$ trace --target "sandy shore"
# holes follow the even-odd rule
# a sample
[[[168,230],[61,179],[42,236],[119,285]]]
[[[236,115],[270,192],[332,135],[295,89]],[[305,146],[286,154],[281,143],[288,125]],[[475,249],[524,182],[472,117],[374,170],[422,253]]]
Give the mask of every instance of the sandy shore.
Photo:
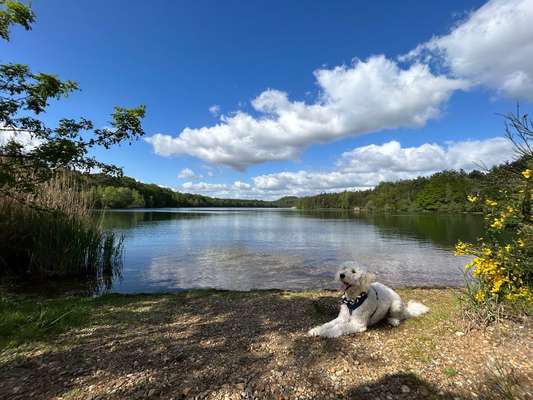
[[[323,291],[286,292],[280,291],[230,292],[200,290],[166,295],[105,296],[92,302],[82,325],[42,339],[9,345],[0,352],[0,399],[137,399],[152,398],[175,399],[384,399],[476,399],[503,398],[502,383],[510,384],[518,397],[527,396],[532,384],[533,339],[530,320],[510,321],[488,329],[473,328],[461,320],[460,307],[451,289],[404,289],[399,291],[404,299],[417,299],[431,307],[431,313],[419,319],[407,321],[397,328],[379,325],[364,333],[336,339],[310,338],[305,335],[308,329],[335,316],[339,293]]]

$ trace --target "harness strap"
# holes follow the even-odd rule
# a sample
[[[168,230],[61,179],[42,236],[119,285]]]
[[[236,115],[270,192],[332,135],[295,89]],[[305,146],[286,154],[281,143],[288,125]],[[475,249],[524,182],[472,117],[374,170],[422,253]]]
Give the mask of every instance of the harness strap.
[[[346,304],[348,308],[350,314],[351,316],[352,312],[362,305],[369,295],[365,292],[364,292],[360,294],[360,295],[353,299],[350,298],[344,293],[341,299],[341,304]]]
[[[379,299],[377,289],[376,291],[373,287],[372,289],[374,289],[374,292],[376,296],[376,307],[374,311],[371,315],[369,319],[370,320],[371,320],[373,316],[374,316],[377,311],[379,307]]]
[[[368,293],[363,291],[360,295],[353,299],[350,298],[344,293],[341,299],[341,304],[346,304],[350,314],[363,304],[368,297]],[[373,288],[372,288],[376,296],[376,305],[375,309],[371,315],[369,319],[370,321],[377,311],[379,307],[379,299],[378,292]]]

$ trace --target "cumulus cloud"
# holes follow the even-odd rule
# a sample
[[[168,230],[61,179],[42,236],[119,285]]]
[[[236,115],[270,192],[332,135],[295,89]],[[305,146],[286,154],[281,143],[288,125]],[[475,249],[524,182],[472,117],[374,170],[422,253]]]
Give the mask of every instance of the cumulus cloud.
[[[165,156],[188,154],[216,164],[224,164],[241,170],[250,165],[272,160],[287,160],[296,158],[308,144],[328,142],[349,135],[356,135],[386,129],[423,126],[426,121],[439,115],[441,107],[455,90],[468,88],[466,81],[439,76],[435,76],[427,65],[416,63],[405,69],[400,68],[397,63],[383,56],[375,56],[363,61],[355,61],[351,66],[340,66],[330,69],[320,69],[314,72],[321,93],[314,103],[309,104],[302,101],[291,101],[286,92],[270,89],[263,92],[251,102],[258,116],[239,111],[230,116],[222,116],[220,124],[196,129],[186,128],[177,136],[158,134],[146,139],[153,146],[156,153]]]
[[[2,128],[0,131],[0,146],[4,146],[10,142],[10,141],[14,141],[19,144],[23,146],[23,151],[31,151],[42,144],[44,140],[34,137],[30,132],[20,131],[16,132],[12,130],[2,130],[6,128]]]
[[[196,192],[209,193],[216,192],[227,189],[227,184],[218,184],[202,182],[196,182],[198,183],[191,182],[187,182],[181,185],[184,190]]]
[[[215,104],[209,107],[209,111],[213,116],[217,117],[219,116],[221,111],[221,107],[219,105]]]
[[[179,191],[183,191],[223,198],[252,198],[256,199],[262,197],[264,193],[255,189],[250,184],[240,181],[236,181],[232,184],[199,182],[196,183],[192,182],[187,182],[177,188]]]
[[[370,145],[356,148],[342,154],[331,171],[316,171],[302,170],[295,172],[286,171],[277,173],[260,175],[252,178],[253,184],[237,181],[230,185],[226,184],[188,183],[183,185],[184,189],[220,197],[230,197],[275,199],[288,195],[300,196],[326,192],[369,189],[384,181],[395,181],[430,175],[441,170],[460,169],[467,171],[496,165],[512,159],[514,154],[513,145],[505,138],[492,138],[484,140],[472,140],[457,142],[449,142],[444,145],[426,143],[415,147],[402,147],[398,141],[392,141],[379,145]]]
[[[421,127],[429,120],[438,117],[449,98],[456,91],[482,85],[509,97],[533,99],[533,2],[529,0],[492,0],[457,23],[448,34],[432,38],[396,61],[381,55],[372,56],[365,60],[356,60],[350,65],[319,69],[314,72],[318,93],[316,99],[292,100],[287,92],[274,89],[265,90],[250,102],[254,112],[239,111],[220,117],[218,124],[196,128],[185,127],[178,135],[156,134],[146,139],[153,146],[155,153],[164,156],[187,154],[215,164],[227,165],[242,171],[251,165],[268,161],[296,159],[308,145],[333,141],[344,137],[403,127]],[[431,158],[423,149],[418,151]],[[422,159],[414,164],[428,162]],[[435,151],[430,145],[427,150]]]
[[[246,190],[251,188],[251,185],[247,183],[240,181],[235,181],[233,185],[233,187],[239,190]]]
[[[178,178],[181,179],[199,179],[203,177],[202,175],[197,174],[192,170],[188,168],[183,168],[178,175]]]
[[[494,0],[488,2],[454,27],[449,34],[431,39],[430,41],[419,46],[401,59],[408,60],[438,61],[448,67],[453,76],[468,80],[475,84],[486,85],[511,98],[522,98],[533,100],[533,23],[533,2],[529,0]]]
[[[359,173],[372,172],[395,173],[407,173],[412,177],[430,174],[442,170],[457,169],[471,170],[480,168],[484,165],[491,166],[502,163],[512,158],[513,152],[512,142],[504,138],[493,138],[484,140],[473,140],[457,142],[449,142],[444,146],[426,143],[416,147],[402,147],[398,141],[391,141],[382,145],[371,145],[360,147],[348,152],[344,152],[336,164],[341,170]]]

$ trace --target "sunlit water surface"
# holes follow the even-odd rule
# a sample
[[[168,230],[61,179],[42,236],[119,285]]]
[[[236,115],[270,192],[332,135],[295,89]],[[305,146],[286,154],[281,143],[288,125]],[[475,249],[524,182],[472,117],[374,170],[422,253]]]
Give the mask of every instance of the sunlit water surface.
[[[453,256],[453,245],[458,240],[473,240],[481,233],[482,219],[477,215],[357,215],[351,212],[328,211],[308,212],[284,209],[152,209],[148,210],[123,210],[106,211],[103,220],[106,227],[124,236],[124,263],[121,279],[115,280],[111,290],[117,292],[151,292],[170,291],[189,288],[214,288],[240,290],[276,288],[287,289],[335,288],[334,273],[341,265],[352,264],[361,266],[376,273],[380,281],[395,286],[456,286],[462,284],[465,258]]]

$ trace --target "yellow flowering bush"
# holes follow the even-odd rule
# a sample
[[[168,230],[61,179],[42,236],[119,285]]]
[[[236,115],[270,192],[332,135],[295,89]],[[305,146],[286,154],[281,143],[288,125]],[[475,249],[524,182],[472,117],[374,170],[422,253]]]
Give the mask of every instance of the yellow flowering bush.
[[[467,274],[475,283],[468,285],[471,300],[480,304],[488,302],[533,302],[533,223],[532,210],[533,188],[531,176],[531,168],[521,170],[519,176],[513,184],[506,184],[499,192],[497,198],[489,198],[479,194],[468,194],[468,202],[482,204],[485,223],[485,229],[484,236],[474,243],[457,242],[455,249],[455,255],[469,255],[474,257],[465,267]]]

